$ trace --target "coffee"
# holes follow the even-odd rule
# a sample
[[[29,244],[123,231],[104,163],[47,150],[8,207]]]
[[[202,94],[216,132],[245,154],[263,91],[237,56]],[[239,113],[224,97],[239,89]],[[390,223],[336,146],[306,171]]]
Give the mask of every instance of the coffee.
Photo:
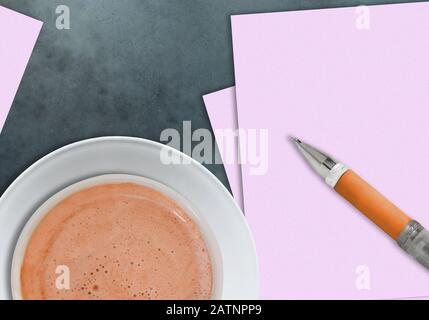
[[[163,194],[150,188],[132,183],[113,183],[100,185],[82,190],[61,201],[48,213],[34,231],[28,244],[21,270],[21,290],[23,299],[210,299],[213,282],[211,261],[207,247],[198,226],[176,202]]]

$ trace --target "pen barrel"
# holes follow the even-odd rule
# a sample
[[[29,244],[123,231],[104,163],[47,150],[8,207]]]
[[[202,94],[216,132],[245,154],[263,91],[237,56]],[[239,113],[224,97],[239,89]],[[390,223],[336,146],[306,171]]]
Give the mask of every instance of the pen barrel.
[[[348,170],[340,178],[334,188],[336,191],[356,208],[364,214],[392,238],[396,240],[412,219],[354,172],[352,170]]]

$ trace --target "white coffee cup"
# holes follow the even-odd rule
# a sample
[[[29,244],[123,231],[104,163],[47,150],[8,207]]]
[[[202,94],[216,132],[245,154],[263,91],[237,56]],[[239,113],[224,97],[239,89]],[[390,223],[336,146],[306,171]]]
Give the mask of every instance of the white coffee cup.
[[[208,223],[193,207],[189,200],[171,188],[154,180],[143,177],[133,175],[117,174],[108,174],[86,179],[71,185],[60,191],[51,197],[38,208],[25,225],[21,233],[15,248],[12,261],[11,274],[11,286],[13,299],[18,300],[22,300],[21,284],[21,269],[28,244],[34,231],[46,215],[58,204],[64,199],[77,192],[87,188],[99,185],[111,183],[121,183],[128,182],[137,184],[151,188],[160,192],[174,201],[181,206],[188,215],[198,226],[207,246],[211,260],[213,276],[213,285],[211,299],[222,299],[222,290],[224,285],[222,256],[216,239]]]

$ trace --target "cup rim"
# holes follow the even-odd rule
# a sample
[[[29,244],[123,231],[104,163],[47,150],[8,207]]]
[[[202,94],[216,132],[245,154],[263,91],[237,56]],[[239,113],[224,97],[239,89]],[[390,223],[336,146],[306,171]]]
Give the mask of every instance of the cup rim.
[[[99,185],[119,183],[134,183],[151,188],[163,194],[176,202],[197,225],[208,249],[211,261],[213,281],[211,299],[222,299],[222,294],[224,285],[222,256],[216,238],[211,230],[208,222],[201,217],[190,201],[183,195],[171,187],[153,179],[142,176],[130,174],[119,174],[114,173],[108,174],[97,175],[74,183],[60,190],[52,195],[37,208],[27,221],[21,231],[13,252],[10,281],[12,296],[13,300],[23,300],[21,289],[21,269],[26,251],[30,240],[35,230],[50,211],[63,200],[75,193],[85,189]]]

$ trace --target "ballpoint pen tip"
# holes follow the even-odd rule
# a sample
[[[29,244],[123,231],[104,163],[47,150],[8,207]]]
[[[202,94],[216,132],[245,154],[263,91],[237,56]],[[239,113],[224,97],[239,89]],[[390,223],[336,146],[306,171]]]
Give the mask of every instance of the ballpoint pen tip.
[[[297,144],[301,143],[301,142],[298,138],[291,136],[290,138],[293,142]]]

